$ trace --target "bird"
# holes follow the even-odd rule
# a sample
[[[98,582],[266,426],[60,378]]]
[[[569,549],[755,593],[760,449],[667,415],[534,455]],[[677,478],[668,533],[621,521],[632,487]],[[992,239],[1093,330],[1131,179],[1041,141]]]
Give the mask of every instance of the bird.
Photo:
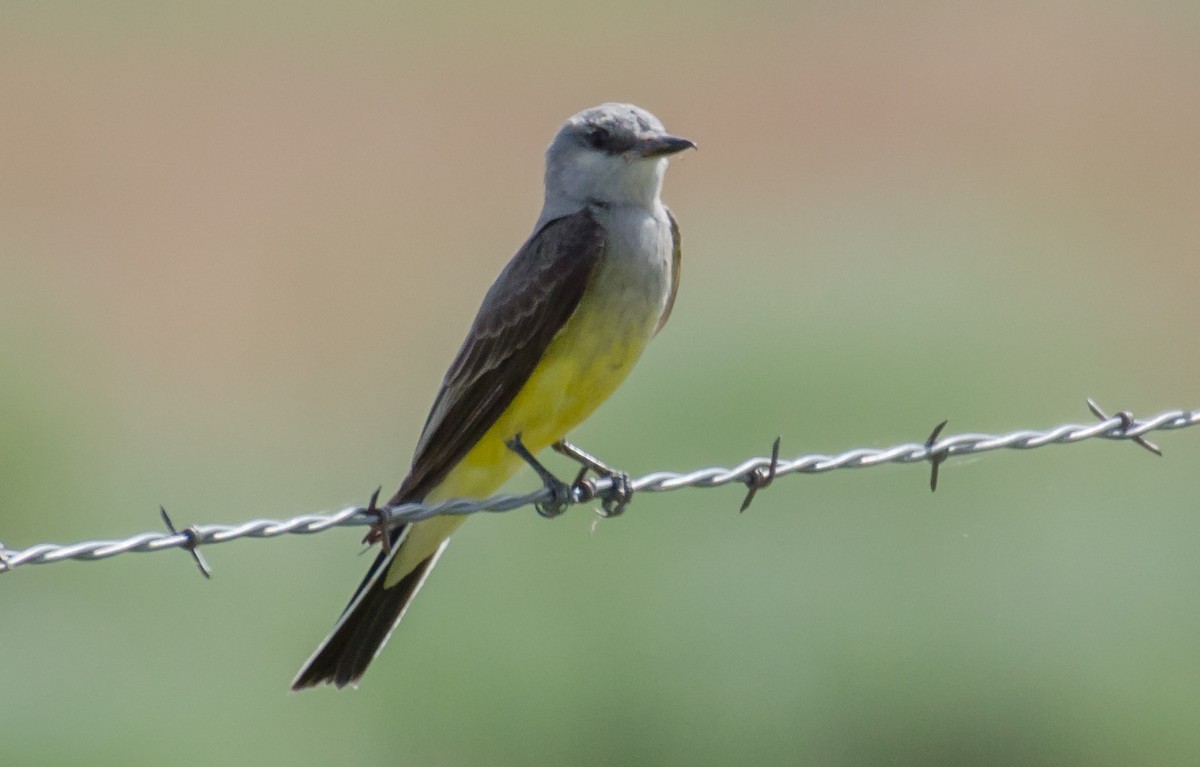
[[[659,118],[632,103],[606,103],[575,113],[561,125],[545,152],[544,203],[531,235],[502,270],[486,294],[464,342],[448,368],[417,442],[410,471],[388,504],[434,503],[453,498],[486,498],[527,462],[549,483],[551,476],[532,457],[543,448],[556,446],[624,381],[649,341],[662,329],[672,312],[681,276],[680,227],[660,197],[669,157],[697,146],[693,141],[668,133]],[[331,631],[294,678],[293,691],[325,684],[356,687],[368,666],[383,647],[465,517],[443,515],[385,530],[380,552]]]

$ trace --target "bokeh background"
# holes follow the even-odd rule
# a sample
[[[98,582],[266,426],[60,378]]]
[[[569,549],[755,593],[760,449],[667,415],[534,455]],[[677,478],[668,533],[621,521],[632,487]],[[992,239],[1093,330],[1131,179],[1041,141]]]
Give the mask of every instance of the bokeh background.
[[[782,435],[785,455],[918,441],[943,417],[953,434],[1090,421],[1083,398],[1143,415],[1197,404],[1200,238],[1200,6],[1187,2],[655,3],[78,3],[5,1],[0,16],[0,536],[9,548],[157,530],[160,502],[184,525],[333,509],[398,485],[435,389],[488,284],[529,231],[540,204],[542,149],[565,116],[606,99],[639,102],[702,148],[671,163],[665,196],[684,226],[685,272],[675,315],[627,384],[574,438],[631,473],[737,463]],[[1160,434],[1164,460],[1129,445],[1096,442],[949,462],[934,496],[921,466],[782,479],[741,516],[738,488],[640,496],[623,519],[598,523],[582,508],[551,524],[526,511],[473,519],[462,531],[359,691],[288,693],[289,679],[327,630],[366,566],[358,529],[209,548],[215,576],[205,582],[182,552],[21,569],[0,577],[0,737],[6,764],[530,765],[535,764],[1195,765],[1200,752],[1200,432]]]

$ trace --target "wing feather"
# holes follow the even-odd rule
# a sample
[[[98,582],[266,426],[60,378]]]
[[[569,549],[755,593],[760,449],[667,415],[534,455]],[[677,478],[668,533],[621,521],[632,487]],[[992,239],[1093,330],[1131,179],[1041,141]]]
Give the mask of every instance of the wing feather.
[[[392,504],[419,500],[432,490],[492,426],[528,380],[550,342],[573,313],[606,249],[605,232],[588,209],[547,222],[523,245],[491,287],[456,358],[449,367],[418,442],[411,471],[392,500]]]
[[[672,263],[670,275],[671,285],[667,300],[662,314],[655,329],[655,334],[662,330],[668,320],[674,305],[680,282],[682,260],[681,241],[681,233],[677,221],[668,208],[667,215],[669,220],[673,243]]]

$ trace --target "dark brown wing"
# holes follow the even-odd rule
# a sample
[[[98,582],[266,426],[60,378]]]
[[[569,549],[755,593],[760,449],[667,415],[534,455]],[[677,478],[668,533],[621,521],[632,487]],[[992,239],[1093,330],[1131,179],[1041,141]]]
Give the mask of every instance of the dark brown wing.
[[[605,251],[604,232],[588,210],[553,220],[541,227],[510,261],[487,294],[463,345],[449,368],[419,440],[411,470],[390,504],[422,500],[450,471],[494,423],[523,387],[552,339],[574,311]],[[329,636],[300,671],[292,686],[297,690],[327,682],[340,686],[356,683],[389,636],[446,544],[388,589],[382,576],[408,531],[404,524],[390,531],[391,547],[383,547]]]
[[[497,420],[531,375],[553,337],[573,313],[606,246],[604,231],[588,209],[547,222],[526,242],[501,273],[486,296],[463,345],[446,374],[417,445],[410,473],[390,503],[394,504],[420,500],[442,480]]]
[[[666,325],[673,308],[680,281],[682,253],[681,248],[681,232],[676,220],[668,208],[667,215],[669,220],[673,242],[673,249],[671,269],[671,287],[664,310],[655,329],[655,335]]]

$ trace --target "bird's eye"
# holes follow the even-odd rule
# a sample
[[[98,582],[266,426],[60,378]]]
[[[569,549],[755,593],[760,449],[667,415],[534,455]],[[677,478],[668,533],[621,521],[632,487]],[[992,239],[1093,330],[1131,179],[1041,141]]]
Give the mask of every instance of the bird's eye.
[[[595,127],[587,135],[587,142],[592,148],[597,150],[604,149],[608,143],[610,136],[608,131],[601,127]]]

